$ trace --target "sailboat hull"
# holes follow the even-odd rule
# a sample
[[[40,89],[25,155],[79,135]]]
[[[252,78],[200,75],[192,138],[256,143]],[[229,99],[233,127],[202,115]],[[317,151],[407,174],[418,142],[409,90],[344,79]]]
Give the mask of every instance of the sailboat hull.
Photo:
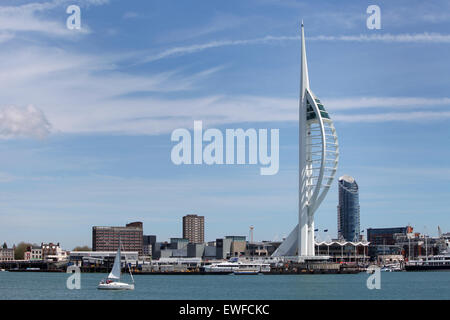
[[[113,282],[109,283],[100,283],[97,288],[103,290],[134,290],[134,284],[130,284],[119,282]]]

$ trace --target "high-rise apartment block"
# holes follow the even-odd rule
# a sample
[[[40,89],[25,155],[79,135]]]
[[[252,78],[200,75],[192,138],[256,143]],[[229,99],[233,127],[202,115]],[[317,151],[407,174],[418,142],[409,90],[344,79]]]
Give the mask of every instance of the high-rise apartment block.
[[[183,217],[183,238],[188,239],[189,243],[204,243],[204,216],[199,216],[194,214],[190,214]]]

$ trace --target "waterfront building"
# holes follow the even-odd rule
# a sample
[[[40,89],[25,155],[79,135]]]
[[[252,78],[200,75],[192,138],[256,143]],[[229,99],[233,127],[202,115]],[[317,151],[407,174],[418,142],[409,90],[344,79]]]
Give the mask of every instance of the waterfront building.
[[[359,193],[359,189],[358,185],[353,177],[347,175],[343,175],[338,179],[339,191],[339,203],[337,207],[338,233],[338,238],[348,241],[358,241],[360,237],[360,214]]]
[[[219,259],[226,259],[230,257],[231,247],[232,239],[230,238],[219,238],[221,239],[216,239],[216,258]]]
[[[24,260],[33,261],[43,260],[42,251],[42,247],[38,245],[32,245],[27,247],[25,252],[24,253]]]
[[[205,252],[205,247],[206,247],[204,243],[189,243],[187,246],[187,257],[190,258],[201,258],[204,256]]]
[[[92,229],[92,245],[93,251],[117,251],[119,244],[119,238],[120,238],[124,251],[136,251],[143,255],[143,222],[131,222],[124,227],[114,226],[94,226]]]
[[[280,246],[281,242],[275,241],[263,241],[261,242],[251,242],[247,243],[247,248],[246,255],[249,256],[255,256],[268,257],[272,255],[279,246]]]
[[[161,255],[161,250],[165,248],[165,247],[164,243],[158,242],[156,242],[152,247],[152,258],[155,259],[159,259]]]
[[[195,214],[190,214],[182,217],[183,223],[183,231],[182,229],[183,238],[189,240],[189,243],[204,243],[204,216],[199,216]]]
[[[299,223],[275,252],[272,256],[291,256],[298,255],[299,260],[313,259],[315,255],[314,215],[327,193],[333,181],[337,168],[339,155],[338,142],[335,128],[329,114],[319,99],[310,89],[305,44],[304,27],[302,22],[301,29],[301,78],[299,112],[299,206],[298,211]]]
[[[171,249],[177,250],[186,248],[188,244],[191,242],[187,239],[183,238],[170,238],[170,242],[169,247]]]
[[[246,236],[226,236],[225,239],[231,239],[230,254],[230,256],[237,257],[242,256],[240,255],[245,255],[246,249]]]
[[[246,236],[226,236],[223,238],[216,239],[216,259],[227,259],[231,257],[238,257],[246,254]]]
[[[370,243],[366,241],[359,241],[355,242],[342,240],[333,240],[331,241],[324,241],[315,243],[318,256],[325,256],[330,257],[331,260],[337,262],[350,262],[363,264],[367,263],[370,257],[369,254],[369,247]]]
[[[369,254],[372,258],[372,260],[378,259],[378,256],[401,255],[406,255],[401,242],[405,241],[409,243],[409,239],[414,238],[413,229],[410,225],[405,227],[379,228],[367,228],[367,239],[371,244],[369,250]]]
[[[0,261],[10,261],[15,260],[14,258],[14,254],[15,248],[8,248],[5,242],[2,247],[0,249]]]
[[[152,256],[156,243],[156,235],[143,235],[143,255],[150,256]]]
[[[67,258],[67,252],[61,249],[60,245],[59,243],[55,244],[50,242],[51,243],[41,243],[41,248],[42,260],[55,261],[59,261],[66,260]],[[38,252],[38,250],[35,251]]]
[[[217,249],[215,245],[209,245],[209,244],[205,246],[204,254],[203,255],[203,259],[207,261],[216,259],[217,255]]]
[[[395,235],[401,234],[403,235],[412,234],[413,229],[410,225],[405,227],[381,228],[367,228],[367,240],[373,245],[395,245]]]
[[[77,266],[102,265],[106,265],[109,269],[113,265],[116,254],[116,252],[110,251],[70,251],[69,256],[69,261]],[[121,258],[124,264],[125,260],[132,265],[136,265],[139,255],[137,251],[121,251]]]
[[[407,260],[414,260],[422,258],[427,256],[434,255],[443,254],[447,251],[448,247],[445,238],[441,237],[434,238],[423,234],[410,232],[405,234],[399,233],[394,234],[394,238],[395,244],[390,246],[386,246],[388,248],[393,247],[398,248],[397,251],[404,256]],[[385,252],[385,246],[379,244],[377,252]]]

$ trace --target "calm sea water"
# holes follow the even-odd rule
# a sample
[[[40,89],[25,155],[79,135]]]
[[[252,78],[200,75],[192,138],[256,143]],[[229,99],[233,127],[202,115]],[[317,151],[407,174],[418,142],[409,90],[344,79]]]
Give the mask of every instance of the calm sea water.
[[[98,283],[107,274],[81,274],[81,290],[70,290],[66,288],[66,280],[70,274],[60,273],[36,273],[0,272],[0,299],[450,299],[450,272],[409,272],[381,273],[381,290],[369,290],[366,286],[366,281],[369,275],[364,273],[343,275],[170,275],[135,275],[136,287],[134,291],[103,291],[95,289]],[[124,281],[131,280],[125,276]]]

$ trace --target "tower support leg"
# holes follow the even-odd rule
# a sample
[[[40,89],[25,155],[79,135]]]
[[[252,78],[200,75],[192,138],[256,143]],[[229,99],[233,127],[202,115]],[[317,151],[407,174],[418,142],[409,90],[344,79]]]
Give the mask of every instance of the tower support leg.
[[[306,255],[310,256],[314,256],[315,254],[315,249],[314,230],[314,216],[309,214],[308,219],[308,254]]]
[[[307,206],[300,211],[299,224],[299,236],[298,251],[298,255],[301,256],[307,256],[308,254],[308,213]]]

